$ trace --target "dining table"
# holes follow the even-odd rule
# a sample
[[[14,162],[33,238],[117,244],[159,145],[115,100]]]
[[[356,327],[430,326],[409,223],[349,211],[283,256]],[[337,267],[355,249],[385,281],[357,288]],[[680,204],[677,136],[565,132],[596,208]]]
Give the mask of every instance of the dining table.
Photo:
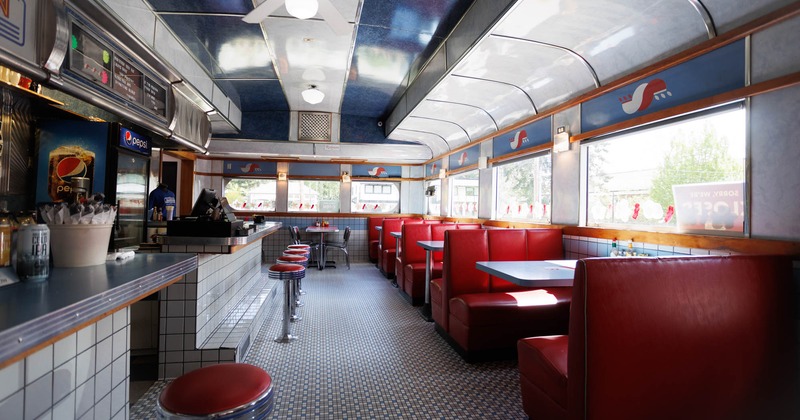
[[[577,260],[543,260],[541,261],[482,261],[476,262],[476,268],[502,279],[524,287],[555,287],[572,286]]]
[[[429,322],[433,321],[430,300],[430,285],[433,268],[433,252],[443,251],[444,247],[444,241],[436,240],[425,240],[421,241],[417,241],[417,245],[423,248],[426,252],[425,279],[425,290],[424,303],[420,310],[422,317]]]
[[[305,229],[307,233],[319,233],[319,240],[317,264],[319,270],[323,270],[326,266],[325,253],[325,248],[324,235],[327,233],[338,233],[339,231],[338,227],[334,226],[309,226]]]

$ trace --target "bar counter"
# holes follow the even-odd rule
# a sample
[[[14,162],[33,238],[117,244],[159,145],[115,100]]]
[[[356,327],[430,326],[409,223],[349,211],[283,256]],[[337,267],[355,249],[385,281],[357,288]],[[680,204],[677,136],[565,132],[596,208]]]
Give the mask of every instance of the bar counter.
[[[197,269],[197,256],[193,254],[136,254],[134,258],[81,268],[51,268],[48,280],[37,283],[20,282],[0,287],[0,368],[7,365],[40,347],[83,326],[130,304],[181,279],[184,275]],[[10,268],[3,268],[5,276],[15,276]]]
[[[261,239],[266,236],[279,230],[282,226],[282,222],[267,222],[259,224],[254,224],[256,228],[254,232],[247,236],[216,237],[192,236],[172,236],[162,235],[158,236],[158,243],[162,245],[162,252],[199,252],[222,253],[231,253],[236,251],[237,247],[245,246]],[[182,247],[188,247],[185,251]]]

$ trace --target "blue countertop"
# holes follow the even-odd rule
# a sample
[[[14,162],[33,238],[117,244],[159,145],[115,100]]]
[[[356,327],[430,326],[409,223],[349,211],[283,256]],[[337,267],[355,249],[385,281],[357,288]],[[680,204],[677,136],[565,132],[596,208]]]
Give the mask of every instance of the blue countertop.
[[[138,254],[132,259],[109,262],[101,265],[79,268],[51,268],[49,279],[38,283],[17,282],[0,288],[0,367],[39,347],[138,300],[164,287],[181,276],[197,268],[197,254],[155,253],[151,254]],[[3,275],[14,276],[10,268],[2,268]]]

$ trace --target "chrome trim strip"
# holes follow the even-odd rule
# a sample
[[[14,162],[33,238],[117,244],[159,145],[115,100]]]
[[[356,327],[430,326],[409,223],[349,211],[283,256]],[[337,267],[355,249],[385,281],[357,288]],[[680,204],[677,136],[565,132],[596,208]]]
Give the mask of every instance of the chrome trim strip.
[[[556,45],[528,39],[503,35],[491,34],[490,37],[494,37],[504,39],[518,41],[555,49],[567,53],[583,63],[587,70],[590,74],[595,84],[595,88],[599,88],[601,85],[598,77],[595,71],[588,61],[580,55],[570,49]]]
[[[714,39],[717,35],[715,26],[713,22],[713,19],[708,11],[705,7],[700,0],[687,0],[690,4],[697,12],[700,16],[703,21],[706,28],[707,34],[709,39]]]
[[[483,81],[492,82],[509,86],[513,87],[521,91],[528,99],[534,111],[534,115],[538,114],[538,110],[533,100],[527,92],[521,87],[511,83],[503,81],[478,77],[462,75],[452,73],[451,76],[456,77]]]
[[[475,105],[457,102],[441,100],[437,99],[426,99],[427,101],[457,105],[461,105],[475,108],[480,110],[484,112],[492,121],[495,127],[495,131],[499,131],[499,127],[496,121],[490,113],[483,108]]]
[[[250,244],[260,239],[281,229],[283,225],[282,222],[268,222],[263,226],[259,226],[255,232],[247,236],[229,237],[197,237],[175,236],[159,236],[157,240],[160,245],[199,245],[222,246],[233,246]],[[194,222],[185,222],[189,224]]]
[[[69,26],[65,5],[63,1],[51,0],[49,6],[52,7],[55,30],[53,34],[53,45],[48,57],[43,64],[43,68],[54,74],[59,74],[69,48],[69,37],[70,39]],[[42,25],[41,32],[38,38],[42,46],[47,40],[44,39],[50,29],[43,25],[50,23],[44,23],[45,17],[39,21],[43,21]],[[48,13],[44,12],[42,16],[50,17]],[[44,55],[44,50],[39,52]],[[49,7],[45,4],[45,8]]]

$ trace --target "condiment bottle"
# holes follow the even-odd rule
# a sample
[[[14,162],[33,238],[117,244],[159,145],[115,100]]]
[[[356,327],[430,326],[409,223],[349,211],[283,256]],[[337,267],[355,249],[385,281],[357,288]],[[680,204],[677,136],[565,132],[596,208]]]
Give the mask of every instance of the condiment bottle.
[[[617,246],[617,240],[615,237],[612,241],[611,248],[611,252],[610,250],[609,256],[614,257],[619,256],[619,252]]]

